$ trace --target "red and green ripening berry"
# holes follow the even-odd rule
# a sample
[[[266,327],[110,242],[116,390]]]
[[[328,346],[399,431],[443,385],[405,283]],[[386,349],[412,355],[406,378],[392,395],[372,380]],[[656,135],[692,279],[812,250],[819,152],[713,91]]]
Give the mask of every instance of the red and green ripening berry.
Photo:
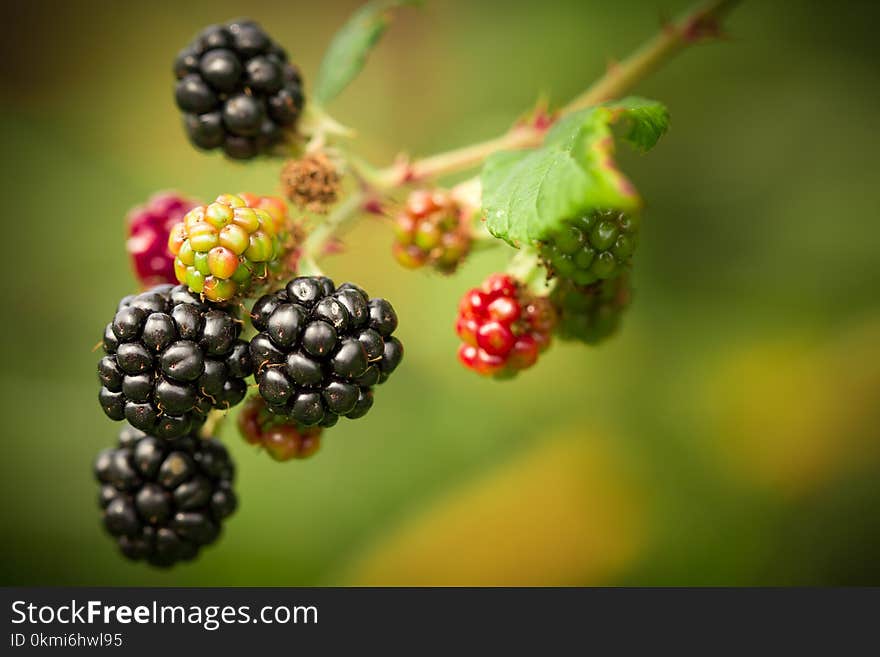
[[[535,295],[513,278],[505,274],[492,274],[481,287],[466,292],[459,305],[459,312],[455,330],[464,343],[459,346],[458,356],[462,364],[481,375],[507,378],[535,364],[541,352],[548,348],[556,319],[555,309],[547,298]]]
[[[239,430],[246,442],[263,447],[275,461],[286,461],[292,459],[305,459],[319,450],[323,428],[319,426],[303,427],[292,421],[283,420],[267,409],[265,402],[260,396],[254,396],[246,402],[238,418]]]
[[[630,303],[632,294],[628,272],[614,279],[595,282],[586,286],[580,286],[568,281],[561,281],[550,296],[558,310],[559,316],[556,333],[560,338],[567,340],[576,340],[589,344],[595,344],[614,334],[619,326],[623,313]]]
[[[168,248],[175,257],[174,268],[177,280],[210,301],[226,301],[249,290],[254,283],[265,280],[269,277],[271,264],[280,259],[283,250],[279,229],[281,221],[269,211],[260,207],[250,207],[247,201],[258,197],[246,197],[224,194],[207,206],[198,206],[189,211],[182,222],[175,225],[168,239]]]
[[[274,196],[262,196],[245,192],[236,195],[244,200],[249,207],[265,210],[273,219],[278,239],[281,245],[281,252],[278,258],[274,259],[268,263],[268,277],[262,285],[248,291],[252,294],[262,293],[279,283],[288,279],[291,271],[296,270],[299,255],[299,251],[305,235],[301,221],[296,221],[290,218],[287,205],[282,198]]]
[[[452,273],[466,256],[471,247],[471,236],[467,221],[466,211],[444,190],[428,190],[420,189],[411,193],[403,210],[396,218],[394,227],[395,239],[392,249],[395,259],[404,267],[413,269],[430,265],[442,273]]]
[[[562,279],[570,280],[579,285],[587,285],[598,280],[607,280],[619,275],[629,267],[637,242],[640,220],[638,214],[627,214],[617,210],[597,210],[567,222],[562,227],[542,242],[540,251],[551,273]]]
[[[174,225],[183,219],[185,214],[200,203],[173,192],[162,192],[153,196],[146,204],[132,209],[127,216],[128,239],[125,245],[131,260],[133,270],[142,287],[146,289],[160,284],[176,282],[174,270],[174,257],[168,249],[168,237]]]

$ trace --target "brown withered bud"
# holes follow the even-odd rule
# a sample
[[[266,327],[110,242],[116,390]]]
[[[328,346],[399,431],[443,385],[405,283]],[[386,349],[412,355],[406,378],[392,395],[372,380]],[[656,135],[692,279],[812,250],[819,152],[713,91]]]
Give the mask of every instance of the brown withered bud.
[[[286,163],[281,172],[281,182],[284,193],[291,202],[301,209],[314,213],[323,214],[336,202],[340,188],[340,175],[331,159],[321,150],[297,160],[291,160]]]

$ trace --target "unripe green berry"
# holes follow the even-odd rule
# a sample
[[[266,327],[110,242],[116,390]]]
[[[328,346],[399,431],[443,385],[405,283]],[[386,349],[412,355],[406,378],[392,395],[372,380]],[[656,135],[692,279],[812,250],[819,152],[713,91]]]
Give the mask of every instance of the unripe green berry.
[[[273,247],[271,238],[263,232],[259,231],[249,236],[249,245],[245,253],[246,258],[253,262],[264,262],[272,258],[273,251]]]
[[[415,234],[414,241],[415,245],[425,251],[429,251],[439,245],[442,237],[442,233],[439,225],[428,223],[430,222],[422,222],[417,229]]]
[[[563,339],[576,340],[590,344],[596,344],[613,334],[619,326],[622,314],[630,302],[631,292],[628,275],[624,274],[613,279],[597,281],[585,286],[578,285],[571,281],[560,281],[550,297],[557,309],[559,320],[556,326],[556,334]]]
[[[216,229],[210,224],[206,223],[201,223],[194,226],[189,231],[189,244],[194,251],[205,253],[218,244],[218,237]]]
[[[194,292],[201,293],[204,286],[204,275],[196,269],[192,267],[189,267],[186,272],[185,284]]]
[[[228,249],[236,255],[240,255],[245,252],[249,245],[249,234],[243,227],[232,224],[224,227],[219,234],[219,245]]]
[[[254,232],[259,228],[260,222],[259,218],[252,208],[243,207],[241,208],[235,208],[234,212],[233,223],[242,228],[249,234]]]
[[[184,266],[192,266],[194,263],[194,252],[190,241],[187,239],[181,246],[177,257]]]
[[[637,234],[640,223],[639,215],[629,215],[616,210],[595,210],[584,215],[571,219],[541,242],[540,251],[551,274],[581,285],[587,285],[596,281],[617,277],[628,268],[637,243]]]
[[[219,230],[228,224],[233,219],[233,209],[229,206],[218,202],[214,202],[207,207],[205,214],[205,221],[214,227]]]
[[[208,253],[196,252],[194,255],[194,266],[196,270],[204,276],[208,276],[211,273],[208,261]]]

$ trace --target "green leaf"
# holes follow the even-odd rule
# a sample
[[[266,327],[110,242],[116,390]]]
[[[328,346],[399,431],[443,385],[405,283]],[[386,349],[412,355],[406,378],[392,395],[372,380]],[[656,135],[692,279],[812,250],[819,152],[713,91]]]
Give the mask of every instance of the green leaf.
[[[421,0],[373,0],[359,8],[335,35],[327,50],[319,69],[313,95],[318,104],[322,105],[333,99],[354,79],[364,66],[368,54],[381,37],[390,22],[392,10],[400,6],[421,4]]]
[[[631,146],[643,152],[650,150],[667,131],[669,123],[669,116],[667,108],[659,102],[636,97],[630,97],[604,106],[614,111],[622,113],[622,117],[627,125],[627,129],[623,137]],[[618,119],[614,118],[612,122]]]
[[[544,240],[569,220],[597,208],[615,209],[631,212],[641,209],[641,201],[634,186],[618,168],[614,159],[614,139],[611,128],[618,120],[629,123],[623,138],[641,151],[647,150],[655,144],[668,127],[668,114],[662,104],[637,98],[629,98],[617,102],[583,110],[564,117],[548,133],[542,146],[534,150],[499,152],[487,159],[482,171],[483,207],[488,231],[516,247]]]

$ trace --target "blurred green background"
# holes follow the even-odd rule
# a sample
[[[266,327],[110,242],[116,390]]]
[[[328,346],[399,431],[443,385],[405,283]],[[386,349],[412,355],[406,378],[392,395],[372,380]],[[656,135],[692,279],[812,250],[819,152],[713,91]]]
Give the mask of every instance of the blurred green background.
[[[304,585],[317,584],[880,584],[880,181],[877,142],[880,89],[876,53],[876,6],[746,2],[729,19],[729,40],[687,51],[637,89],[669,105],[673,128],[649,156],[620,155],[648,204],[635,271],[636,300],[619,335],[600,349],[557,343],[536,367],[510,384],[482,380],[456,365],[453,323],[458,296],[504,264],[506,249],[476,256],[452,279],[401,270],[390,257],[390,231],[369,219],[348,236],[348,252],[324,262],[336,280],[354,279],[398,308],[407,357],[365,420],[341,423],[326,435],[320,452],[308,461],[277,464],[242,441],[230,422],[221,434],[238,461],[241,505],[219,542],[193,564],[162,572],[123,560],[99,527],[91,460],[119,431],[98,409],[94,347],[119,298],[135,289],[123,248],[125,212],[157,190],[172,188],[207,200],[224,191],[277,192],[277,161],[238,165],[188,147],[172,99],[171,59],[202,25],[246,14],[261,21],[300,64],[308,86],[328,40],[357,2],[192,1],[188,2],[6,2],[0,130],[4,149],[5,296],[0,377],[4,448],[0,466],[0,584]],[[541,95],[561,104],[658,28],[659,20],[688,6],[679,0],[427,3],[426,9],[402,11],[360,78],[329,109],[360,131],[362,152],[379,163],[401,150],[424,154],[499,134]]]

